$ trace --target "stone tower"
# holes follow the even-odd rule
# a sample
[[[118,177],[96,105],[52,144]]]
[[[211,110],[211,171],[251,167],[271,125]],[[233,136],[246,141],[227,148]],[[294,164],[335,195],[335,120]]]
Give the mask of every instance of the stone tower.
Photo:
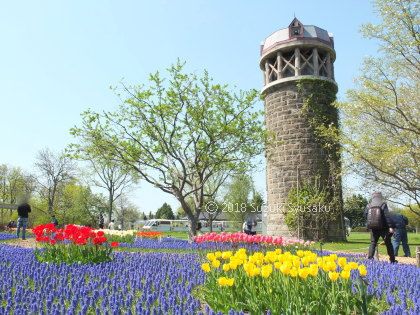
[[[267,207],[263,217],[267,235],[292,235],[312,239],[342,239],[344,235],[342,211],[341,180],[339,176],[340,166],[339,145],[330,141],[321,131],[338,124],[338,112],[332,105],[337,91],[334,73],[333,63],[336,57],[333,38],[327,31],[315,26],[303,25],[296,17],[288,27],[275,32],[265,39],[261,46],[260,67],[264,74],[264,86],[261,92],[265,101],[266,126],[272,138],[266,151],[267,165]],[[293,230],[286,223],[286,214],[291,210],[288,197],[292,187],[299,189],[305,182],[323,188],[330,194],[328,198],[335,200],[335,206],[326,208],[319,204],[317,211],[334,213],[326,219],[322,215],[315,221],[306,217],[297,220],[299,226]],[[298,210],[304,212],[309,210],[303,208]]]

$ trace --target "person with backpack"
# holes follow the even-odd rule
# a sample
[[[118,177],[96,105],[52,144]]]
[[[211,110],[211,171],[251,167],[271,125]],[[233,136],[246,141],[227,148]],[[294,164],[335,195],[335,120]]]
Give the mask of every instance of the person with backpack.
[[[410,249],[408,243],[408,239],[406,227],[408,224],[408,218],[405,216],[401,214],[396,214],[392,217],[395,223],[395,232],[392,239],[392,243],[394,251],[395,256],[398,256],[398,252],[400,243],[402,243],[403,250],[405,255],[405,257],[411,257]]]
[[[385,243],[387,250],[388,255],[391,263],[396,263],[394,252],[391,241],[392,234],[394,233],[395,224],[391,216],[386,203],[383,197],[381,192],[373,192],[371,202],[367,206],[364,212],[367,224],[367,228],[371,230],[371,241],[368,254],[368,259],[373,259],[378,242],[379,238],[382,237]]]

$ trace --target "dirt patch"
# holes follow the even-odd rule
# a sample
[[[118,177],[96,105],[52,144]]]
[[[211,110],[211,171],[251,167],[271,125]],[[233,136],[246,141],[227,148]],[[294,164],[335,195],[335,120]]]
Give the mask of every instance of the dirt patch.
[[[416,265],[416,258],[412,257],[396,257],[396,261],[397,259],[398,263],[405,264],[409,264]],[[354,254],[358,255],[362,254],[364,258],[367,258],[367,254],[365,253],[360,252],[356,252],[341,250],[343,251],[330,251],[339,254],[339,253],[350,254]],[[387,255],[379,255],[379,260],[382,261],[389,261],[389,256]]]
[[[5,241],[4,243],[12,246],[16,246],[26,248],[35,248],[36,246],[36,242],[34,238],[29,238],[25,240],[19,239],[14,239],[9,241]]]

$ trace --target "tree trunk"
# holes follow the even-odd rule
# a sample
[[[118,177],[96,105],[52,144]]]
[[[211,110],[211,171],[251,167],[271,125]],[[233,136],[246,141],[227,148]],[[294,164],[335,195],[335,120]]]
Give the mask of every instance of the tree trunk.
[[[190,239],[197,234],[197,230],[198,216],[191,214],[193,215],[187,214],[190,222],[189,233],[189,235]]]
[[[108,223],[110,223],[112,219],[113,207],[113,197],[114,197],[112,192],[110,190],[109,192],[108,209]]]

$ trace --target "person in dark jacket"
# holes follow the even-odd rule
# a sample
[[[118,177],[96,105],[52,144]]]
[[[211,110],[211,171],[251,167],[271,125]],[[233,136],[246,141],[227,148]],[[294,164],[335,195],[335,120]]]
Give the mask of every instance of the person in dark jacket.
[[[408,244],[408,240],[406,227],[408,224],[408,218],[403,215],[399,214],[394,214],[393,218],[395,225],[395,232],[392,239],[392,243],[394,250],[395,257],[396,256],[398,256],[398,252],[400,243],[402,243],[403,250],[405,255],[405,257],[411,257],[410,249]]]
[[[383,197],[381,192],[376,192],[372,194],[371,202],[367,206],[365,210],[365,217],[367,222],[367,226],[371,231],[371,241],[368,254],[368,259],[373,259],[378,242],[379,238],[382,237],[385,243],[391,264],[396,262],[394,252],[391,241],[391,237],[394,232],[395,225],[389,212],[388,207]]]
[[[17,230],[17,237],[19,238],[21,228],[22,230],[22,240],[25,240],[26,233],[26,229],[28,224],[28,216],[31,211],[31,208],[29,204],[27,199],[25,198],[23,202],[19,204],[17,211],[18,211]]]
[[[52,222],[57,229],[58,226],[58,221],[56,217],[54,216],[56,215],[52,215],[51,218],[51,224]]]

